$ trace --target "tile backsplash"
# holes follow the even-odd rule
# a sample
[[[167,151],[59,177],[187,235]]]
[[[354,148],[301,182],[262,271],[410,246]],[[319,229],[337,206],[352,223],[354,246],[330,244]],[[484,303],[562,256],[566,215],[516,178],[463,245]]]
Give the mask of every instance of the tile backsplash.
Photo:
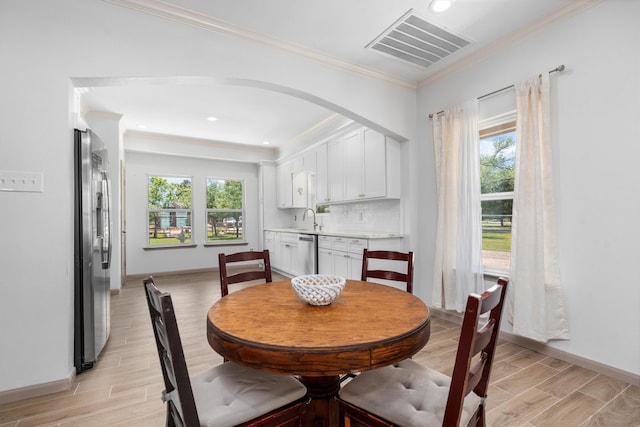
[[[403,232],[399,200],[375,200],[351,203],[331,205],[329,214],[318,214],[317,219],[317,223],[323,227],[323,230],[330,231],[365,231],[388,232]]]

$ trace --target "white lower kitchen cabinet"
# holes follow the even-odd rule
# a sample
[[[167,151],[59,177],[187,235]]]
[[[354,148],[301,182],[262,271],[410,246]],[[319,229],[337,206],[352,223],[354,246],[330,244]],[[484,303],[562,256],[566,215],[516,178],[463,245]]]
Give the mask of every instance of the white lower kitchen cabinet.
[[[318,234],[317,239],[317,270],[319,274],[329,274],[336,275],[349,279],[359,280],[361,275],[363,252],[365,248],[373,250],[402,250],[402,237],[379,237],[367,238],[344,235],[339,236],[323,234]],[[305,252],[308,250],[303,248],[304,242],[300,238],[300,233],[277,230],[264,230],[264,248],[269,249],[272,268],[279,272],[292,277],[311,273],[305,272]]]
[[[331,274],[340,276],[348,279],[359,280],[361,275],[363,252],[365,248],[373,250],[401,250],[401,238],[367,239],[353,237],[335,236],[319,236],[318,245],[318,270],[320,274]]]
[[[295,276],[299,275],[298,267],[299,265],[298,258],[298,234],[292,233],[277,233],[279,237],[278,265],[274,266],[274,267],[283,272],[290,275]]]
[[[270,231],[264,231],[264,248],[269,251],[270,265],[275,268],[279,261],[278,251],[279,241],[276,245],[276,237],[277,233]]]
[[[362,253],[358,254],[354,253],[344,252],[334,250],[332,254],[333,270],[332,274],[349,279],[359,280],[361,277]]]

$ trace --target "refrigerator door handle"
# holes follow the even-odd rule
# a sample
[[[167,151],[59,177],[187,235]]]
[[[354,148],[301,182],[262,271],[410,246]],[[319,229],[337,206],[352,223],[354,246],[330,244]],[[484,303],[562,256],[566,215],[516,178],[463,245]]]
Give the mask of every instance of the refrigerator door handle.
[[[102,269],[109,269],[111,259],[112,241],[111,237],[110,200],[110,181],[107,171],[102,171],[102,191],[103,197],[101,197],[102,207],[102,242],[101,246],[102,262]]]

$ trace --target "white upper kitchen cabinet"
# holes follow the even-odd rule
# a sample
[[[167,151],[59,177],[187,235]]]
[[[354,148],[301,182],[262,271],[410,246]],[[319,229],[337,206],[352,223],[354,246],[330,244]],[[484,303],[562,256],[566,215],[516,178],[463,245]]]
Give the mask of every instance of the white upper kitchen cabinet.
[[[401,157],[400,143],[366,127],[362,127],[336,137],[279,165],[278,170],[278,208],[297,208],[312,207],[315,203],[325,204],[387,198],[399,199],[401,195],[400,183],[401,177]],[[307,193],[303,193],[304,185],[304,174],[307,174]]]
[[[318,204],[329,203],[328,170],[328,149],[327,144],[322,144],[315,149],[316,156],[316,200]]]
[[[328,163],[327,167],[328,175],[327,179],[328,187],[328,198],[327,203],[338,202],[345,200],[345,169],[347,166],[345,163],[345,149],[344,138],[340,137],[327,143],[327,153]]]
[[[291,207],[294,208],[303,208],[315,206],[315,201],[314,197],[315,191],[313,190],[314,180],[314,174],[306,170],[302,170],[298,172],[294,172],[292,178],[292,191],[293,191]]]
[[[393,198],[400,198],[400,151],[398,143],[387,138],[383,135],[370,129],[363,129],[362,148],[362,187],[361,198],[378,198],[382,197]],[[389,161],[389,167],[386,166]]]
[[[277,204],[278,208],[288,208],[292,207],[293,185],[292,175],[293,171],[293,163],[290,161],[278,164],[276,171],[277,181]]]
[[[399,143],[373,130],[366,128],[362,128],[345,136],[343,141],[344,147],[344,201],[352,201],[381,198],[400,198],[400,150]]]
[[[305,171],[309,173],[316,173],[317,167],[317,157],[316,150],[307,150],[295,158],[294,163],[294,173],[302,171]]]
[[[297,160],[295,161],[289,161],[279,164],[276,171],[277,179],[277,204],[278,208],[304,208],[313,205],[313,192],[310,187],[313,182],[312,178],[313,173],[303,169],[293,172],[296,166]]]
[[[277,177],[277,208],[300,208],[311,207],[315,205],[315,176],[317,167],[315,150],[309,150],[286,161],[278,164],[276,173]]]
[[[356,200],[363,197],[362,188],[362,179],[364,159],[363,156],[364,149],[363,144],[363,135],[361,129],[353,133],[345,135],[344,140],[344,154],[346,167],[344,173],[345,200]]]

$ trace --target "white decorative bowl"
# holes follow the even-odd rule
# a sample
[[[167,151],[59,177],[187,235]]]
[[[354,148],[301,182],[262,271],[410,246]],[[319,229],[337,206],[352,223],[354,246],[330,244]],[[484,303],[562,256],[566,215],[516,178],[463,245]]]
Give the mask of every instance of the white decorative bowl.
[[[318,306],[328,305],[339,296],[345,286],[346,280],[342,277],[331,275],[305,275],[292,278],[291,281],[293,288],[298,296],[307,303]]]

